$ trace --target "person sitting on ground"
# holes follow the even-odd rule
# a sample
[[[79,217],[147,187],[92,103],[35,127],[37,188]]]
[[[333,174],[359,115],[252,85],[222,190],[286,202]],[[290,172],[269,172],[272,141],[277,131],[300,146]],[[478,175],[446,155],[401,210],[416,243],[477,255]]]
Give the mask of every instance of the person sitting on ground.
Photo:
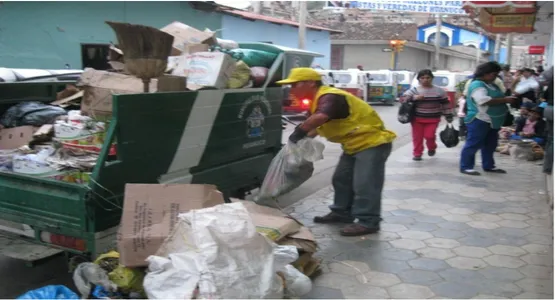
[[[413,150],[413,160],[418,161],[422,160],[422,156],[424,149],[423,142],[425,139],[429,156],[434,156],[437,148],[436,137],[436,133],[442,114],[448,123],[453,122],[453,110],[446,93],[443,89],[432,84],[434,76],[431,70],[425,69],[418,72],[417,77],[419,85],[406,91],[400,99],[401,103],[409,101],[414,101],[415,109],[414,117],[411,123],[412,128]]]
[[[521,122],[526,120],[528,117],[532,109],[534,109],[535,105],[531,102],[525,102],[521,105],[520,110],[520,115],[515,121],[515,123]]]
[[[523,138],[533,139],[537,144],[541,145],[545,145],[546,133],[545,121],[543,119],[543,109],[539,107],[534,107],[530,112],[527,118],[523,119],[519,119],[516,125],[516,133],[510,138],[514,140],[519,140]]]

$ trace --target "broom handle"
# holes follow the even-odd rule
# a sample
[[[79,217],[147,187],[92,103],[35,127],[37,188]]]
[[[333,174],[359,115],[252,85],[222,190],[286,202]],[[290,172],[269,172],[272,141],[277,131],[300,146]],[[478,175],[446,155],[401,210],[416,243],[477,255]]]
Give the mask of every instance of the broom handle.
[[[146,78],[148,79],[142,79],[143,83],[143,91],[144,93],[148,93],[149,91],[150,78]]]

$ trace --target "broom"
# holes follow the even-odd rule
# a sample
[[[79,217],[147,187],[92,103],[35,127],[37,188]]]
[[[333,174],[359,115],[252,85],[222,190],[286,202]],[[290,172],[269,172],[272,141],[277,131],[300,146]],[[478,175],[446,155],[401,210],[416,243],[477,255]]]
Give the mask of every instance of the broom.
[[[156,78],[162,76],[167,67],[168,57],[171,53],[174,36],[154,28],[147,26],[105,21],[114,31],[117,37],[119,45],[125,54],[124,63],[127,71],[131,74],[143,80],[144,88],[144,93],[149,92],[149,86],[151,78]]]

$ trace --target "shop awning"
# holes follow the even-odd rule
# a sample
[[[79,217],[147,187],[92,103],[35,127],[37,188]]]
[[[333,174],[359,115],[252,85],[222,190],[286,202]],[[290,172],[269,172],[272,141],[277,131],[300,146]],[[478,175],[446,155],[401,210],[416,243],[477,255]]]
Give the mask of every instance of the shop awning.
[[[535,18],[537,10],[536,1],[463,1],[463,9],[473,17],[478,19],[482,28],[491,33],[532,33],[534,29]]]

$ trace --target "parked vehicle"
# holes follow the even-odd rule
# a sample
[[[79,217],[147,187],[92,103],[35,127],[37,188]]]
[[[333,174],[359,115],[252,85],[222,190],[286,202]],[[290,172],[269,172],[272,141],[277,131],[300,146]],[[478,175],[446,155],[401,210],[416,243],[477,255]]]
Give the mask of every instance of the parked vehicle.
[[[213,184],[227,197],[244,197],[245,193],[261,185],[270,162],[282,147],[282,88],[272,83],[288,74],[291,68],[298,66],[310,66],[314,57],[319,54],[262,43],[243,43],[240,48],[266,51],[278,54],[262,88],[255,88],[113,95],[113,112],[106,132],[105,141],[91,175],[89,184],[70,183],[42,177],[10,172],[0,172],[0,233],[8,239],[0,239],[0,253],[16,258],[32,261],[63,252],[75,257],[94,257],[114,247],[122,210],[125,183],[190,183]],[[0,83],[0,114],[10,106],[30,99],[50,104],[69,81],[59,82],[28,82]],[[209,99],[219,99],[215,112],[204,117],[197,114],[214,110],[215,101]],[[110,155],[112,142],[116,144],[117,152],[115,156]]]
[[[78,79],[83,70],[71,70],[67,69],[57,70],[29,69],[7,68],[0,68],[0,82],[23,82],[38,81],[42,82],[47,81],[74,81]]]
[[[370,104],[380,103],[392,105],[393,106],[398,94],[398,84],[397,77],[393,71],[387,70],[379,70],[375,71],[361,71],[365,75],[362,77],[365,81],[366,91],[367,95],[363,98]]]
[[[410,88],[413,79],[415,75],[415,73],[411,71],[394,71],[397,77],[398,87],[398,97],[399,97],[406,91]]]
[[[360,74],[361,76],[362,72],[357,69],[350,69],[348,70],[333,70],[328,73],[328,78],[331,80],[329,85],[333,85],[336,88],[341,89],[350,93],[358,97],[363,97],[364,84],[361,80]]]

